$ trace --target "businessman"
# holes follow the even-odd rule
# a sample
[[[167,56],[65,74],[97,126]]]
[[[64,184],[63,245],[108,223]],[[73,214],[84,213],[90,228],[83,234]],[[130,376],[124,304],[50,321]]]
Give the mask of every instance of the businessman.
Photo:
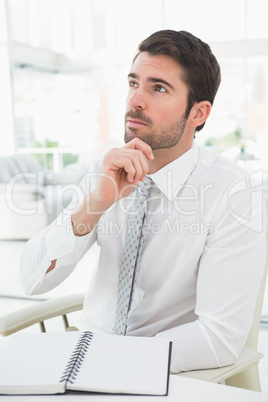
[[[253,320],[255,305],[264,268],[265,252],[265,215],[262,205],[262,195],[252,177],[234,164],[210,150],[199,148],[194,139],[208,118],[220,83],[220,67],[209,46],[188,32],[165,30],[154,33],[140,44],[128,75],[128,91],[126,104],[124,146],[111,150],[91,167],[79,186],[79,190],[68,208],[51,224],[28,242],[23,253],[21,267],[21,280],[26,293],[37,294],[49,291],[69,276],[83,256],[95,242],[100,246],[99,265],[92,275],[87,292],[82,315],[83,324],[91,330],[129,335],[168,337],[173,343],[171,371],[175,372],[224,366],[235,362],[245,342]],[[124,270],[135,249],[137,253],[133,268],[126,275]],[[128,275],[132,278],[126,298],[122,284]],[[126,311],[121,303],[125,297],[128,304]],[[138,213],[139,208],[145,208],[142,217]],[[138,233],[137,226],[141,232],[139,240],[135,237]],[[128,236],[132,229],[132,246]],[[145,199],[144,185],[148,190]]]

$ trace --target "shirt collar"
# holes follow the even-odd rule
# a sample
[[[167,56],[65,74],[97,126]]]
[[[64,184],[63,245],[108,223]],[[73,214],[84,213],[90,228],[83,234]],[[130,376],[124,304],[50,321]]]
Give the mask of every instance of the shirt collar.
[[[188,179],[191,174],[196,166],[198,161],[199,149],[195,142],[193,142],[192,147],[186,152],[178,158],[173,161],[165,166],[154,174],[149,175],[160,190],[170,201],[173,201],[176,196],[178,192]]]

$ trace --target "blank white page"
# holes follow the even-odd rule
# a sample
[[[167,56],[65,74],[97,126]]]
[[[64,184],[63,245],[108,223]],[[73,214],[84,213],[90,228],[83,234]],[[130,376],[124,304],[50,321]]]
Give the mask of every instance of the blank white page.
[[[59,382],[72,352],[81,334],[78,332],[71,332],[67,333],[35,333],[29,334],[25,333],[12,335],[0,349],[0,393],[25,394],[33,394],[37,393],[52,394],[58,392],[64,392],[64,384]]]
[[[133,337],[103,334],[94,334],[88,349],[86,356],[75,380],[74,384],[68,384],[67,389],[73,390],[112,393],[141,394],[164,395],[167,393],[167,381],[169,373],[169,343],[168,339],[162,338],[149,338]]]

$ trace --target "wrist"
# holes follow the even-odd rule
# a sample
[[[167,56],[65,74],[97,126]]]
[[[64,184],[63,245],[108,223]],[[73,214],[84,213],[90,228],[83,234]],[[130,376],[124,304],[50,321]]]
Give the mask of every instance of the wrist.
[[[93,214],[97,214],[97,215],[105,213],[116,201],[115,199],[107,201],[108,200],[102,200],[98,195],[98,191],[95,189],[89,194],[85,197],[85,202],[88,207],[88,213]]]

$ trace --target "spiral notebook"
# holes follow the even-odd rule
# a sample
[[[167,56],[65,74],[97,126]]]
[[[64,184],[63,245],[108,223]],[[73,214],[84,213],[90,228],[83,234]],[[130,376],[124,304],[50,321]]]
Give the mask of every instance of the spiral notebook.
[[[101,393],[106,393],[156,395],[167,395],[171,350],[171,343],[166,338],[157,338],[135,337],[76,331],[78,332],[46,333],[28,334],[24,333],[12,335],[0,349],[0,394],[52,394],[79,391]]]

